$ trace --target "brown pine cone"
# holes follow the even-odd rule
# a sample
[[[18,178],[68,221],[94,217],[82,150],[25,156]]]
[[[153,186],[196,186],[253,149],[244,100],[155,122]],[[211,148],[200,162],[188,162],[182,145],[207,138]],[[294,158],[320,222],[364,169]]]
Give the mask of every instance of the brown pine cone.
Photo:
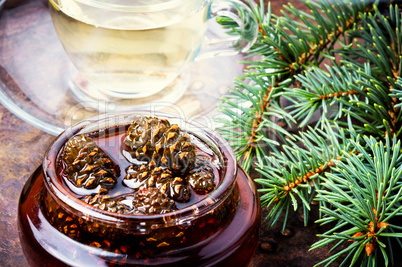
[[[132,201],[133,207],[133,214],[162,214],[170,212],[176,210],[177,208],[174,201],[169,199],[166,194],[162,193],[158,189],[154,188],[141,188],[135,195]]]
[[[160,188],[162,184],[163,184],[174,178],[173,177],[173,173],[168,169],[159,167],[155,167],[151,165],[147,164],[140,165],[131,165],[126,171],[127,175],[125,176],[123,181],[125,185],[136,190],[142,187],[145,188],[151,187]]]
[[[171,170],[167,168],[155,167],[150,164],[146,165],[144,164],[139,166],[137,165],[132,165],[126,170],[127,174],[123,181],[125,185],[129,187],[134,189],[147,188],[155,188],[166,194],[169,198],[175,200],[179,202],[188,202],[191,196],[191,192],[188,187],[186,181],[179,177],[174,176]]]
[[[97,194],[94,196],[88,196],[84,198],[84,202],[85,202],[93,206],[102,210],[118,213],[126,213],[124,214],[130,213],[130,207],[128,207],[121,203],[121,200],[125,199],[122,197],[112,198],[108,195]]]
[[[193,190],[199,194],[206,194],[214,190],[216,185],[215,184],[215,177],[212,166],[208,160],[197,159],[196,163],[193,169],[191,169],[187,178],[189,184],[193,189]]]
[[[100,185],[101,188],[111,188],[115,186],[118,176],[117,167],[105,152],[103,152],[91,138],[83,134],[75,136],[68,140],[64,148],[62,157],[63,161],[66,166],[63,172],[63,176],[64,176],[77,187],[82,187],[88,189],[92,189],[96,188]]]
[[[161,120],[156,118],[148,117],[139,117],[138,119],[134,120],[128,129],[127,134],[124,141],[127,151],[131,153],[133,157],[141,161],[151,162],[153,153],[154,153],[156,144],[160,141],[167,128],[170,127],[170,123],[166,120]]]
[[[173,172],[180,175],[188,172],[194,165],[196,158],[196,154],[195,147],[187,134],[181,132],[180,128],[176,124],[172,125],[166,120],[148,117],[142,117],[134,121],[129,128],[124,143],[127,151],[130,153],[131,157],[139,161],[144,161],[155,166],[167,167],[173,170]]]
[[[178,202],[184,203],[189,201],[191,197],[191,192],[186,181],[179,177],[175,177],[174,179],[170,179],[169,181],[165,183],[161,186],[160,191],[166,194],[172,199],[173,199]]]

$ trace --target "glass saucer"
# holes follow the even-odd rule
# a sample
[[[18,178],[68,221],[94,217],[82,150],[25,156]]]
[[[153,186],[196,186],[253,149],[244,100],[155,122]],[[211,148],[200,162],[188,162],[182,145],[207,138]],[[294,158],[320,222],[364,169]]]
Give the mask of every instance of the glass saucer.
[[[67,127],[89,117],[108,112],[123,110],[127,111],[123,103],[114,103],[102,101],[83,100],[82,96],[76,96],[73,91],[69,89],[71,78],[76,76],[77,71],[68,59],[57,37],[47,8],[46,1],[40,0],[31,0],[15,8],[4,10],[0,20],[0,103],[20,118],[40,129],[50,134],[57,135]],[[189,85],[183,85],[188,88],[179,92],[175,95],[177,99],[164,99],[164,94],[156,95],[157,99],[148,104],[142,105],[141,109],[154,110],[163,110],[189,118],[211,114],[215,109],[221,95],[225,94],[232,85],[235,77],[243,73],[243,65],[237,63],[244,58],[240,55],[227,57],[217,57],[189,63],[180,80]]]

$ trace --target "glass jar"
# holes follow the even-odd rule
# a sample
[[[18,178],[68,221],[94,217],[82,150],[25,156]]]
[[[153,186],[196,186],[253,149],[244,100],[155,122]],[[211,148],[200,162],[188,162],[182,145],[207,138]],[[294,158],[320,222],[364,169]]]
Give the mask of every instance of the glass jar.
[[[216,133],[197,123],[184,121],[175,116],[163,114],[151,114],[177,124],[195,140],[197,148],[214,154],[220,162],[219,181],[215,189],[203,198],[188,206],[166,214],[147,215],[119,214],[95,208],[77,198],[61,179],[58,173],[57,164],[62,149],[67,140],[73,136],[84,133],[98,136],[98,142],[104,142],[103,146],[114,147],[118,150],[119,144],[115,140],[121,140],[121,133],[139,115],[125,114],[106,115],[86,120],[64,131],[51,145],[45,155],[42,170],[37,170],[26,183],[20,198],[18,216],[21,243],[25,254],[31,266],[94,266],[143,266],[147,265],[172,266],[192,264],[196,266],[212,265],[247,266],[255,252],[258,243],[260,223],[260,208],[259,199],[253,182],[242,169],[237,167],[234,155],[227,142]]]

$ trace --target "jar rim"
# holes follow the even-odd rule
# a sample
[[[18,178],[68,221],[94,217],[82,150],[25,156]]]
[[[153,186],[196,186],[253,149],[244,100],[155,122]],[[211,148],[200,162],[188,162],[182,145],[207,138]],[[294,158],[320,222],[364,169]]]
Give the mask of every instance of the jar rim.
[[[237,165],[234,153],[227,141],[215,131],[198,122],[193,121],[167,113],[144,111],[137,111],[134,113],[109,113],[87,119],[68,128],[59,135],[51,144],[45,154],[43,165],[44,181],[46,188],[55,201],[74,212],[79,212],[92,219],[99,219],[108,222],[139,222],[143,223],[152,222],[152,224],[158,223],[163,225],[170,224],[181,224],[199,217],[219,206],[231,193],[236,183],[237,171]],[[70,137],[83,133],[91,133],[110,128],[114,126],[120,126],[130,124],[133,120],[140,116],[150,116],[169,120],[172,124],[181,121],[180,128],[209,145],[217,153],[221,160],[226,161],[222,165],[223,173],[218,186],[210,193],[200,200],[193,204],[178,210],[162,214],[145,215],[123,214],[111,212],[96,208],[75,197],[69,189],[62,185],[57,173],[57,162],[62,148]]]

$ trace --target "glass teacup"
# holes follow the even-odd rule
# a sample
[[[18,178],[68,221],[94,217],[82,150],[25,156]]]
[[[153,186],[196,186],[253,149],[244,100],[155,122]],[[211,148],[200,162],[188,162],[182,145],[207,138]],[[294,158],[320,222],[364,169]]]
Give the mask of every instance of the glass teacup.
[[[227,48],[243,41],[236,39],[221,38],[218,43],[223,41],[226,45],[210,46],[210,42],[206,42],[204,37],[207,29],[207,20],[219,16],[227,16],[232,18],[240,24],[241,29],[247,28],[252,34],[247,41],[238,46],[237,52],[247,50],[255,40],[258,28],[252,13],[244,4],[235,0],[101,0],[50,0],[50,12],[59,38],[69,57],[80,73],[71,87],[78,98],[85,99],[89,98],[112,101],[120,99],[145,99],[158,93],[175,95],[176,99],[186,86],[180,76],[186,63],[200,55],[205,58],[235,50]],[[242,17],[245,13],[250,19],[246,19],[250,25],[244,25],[238,13],[241,6]]]

